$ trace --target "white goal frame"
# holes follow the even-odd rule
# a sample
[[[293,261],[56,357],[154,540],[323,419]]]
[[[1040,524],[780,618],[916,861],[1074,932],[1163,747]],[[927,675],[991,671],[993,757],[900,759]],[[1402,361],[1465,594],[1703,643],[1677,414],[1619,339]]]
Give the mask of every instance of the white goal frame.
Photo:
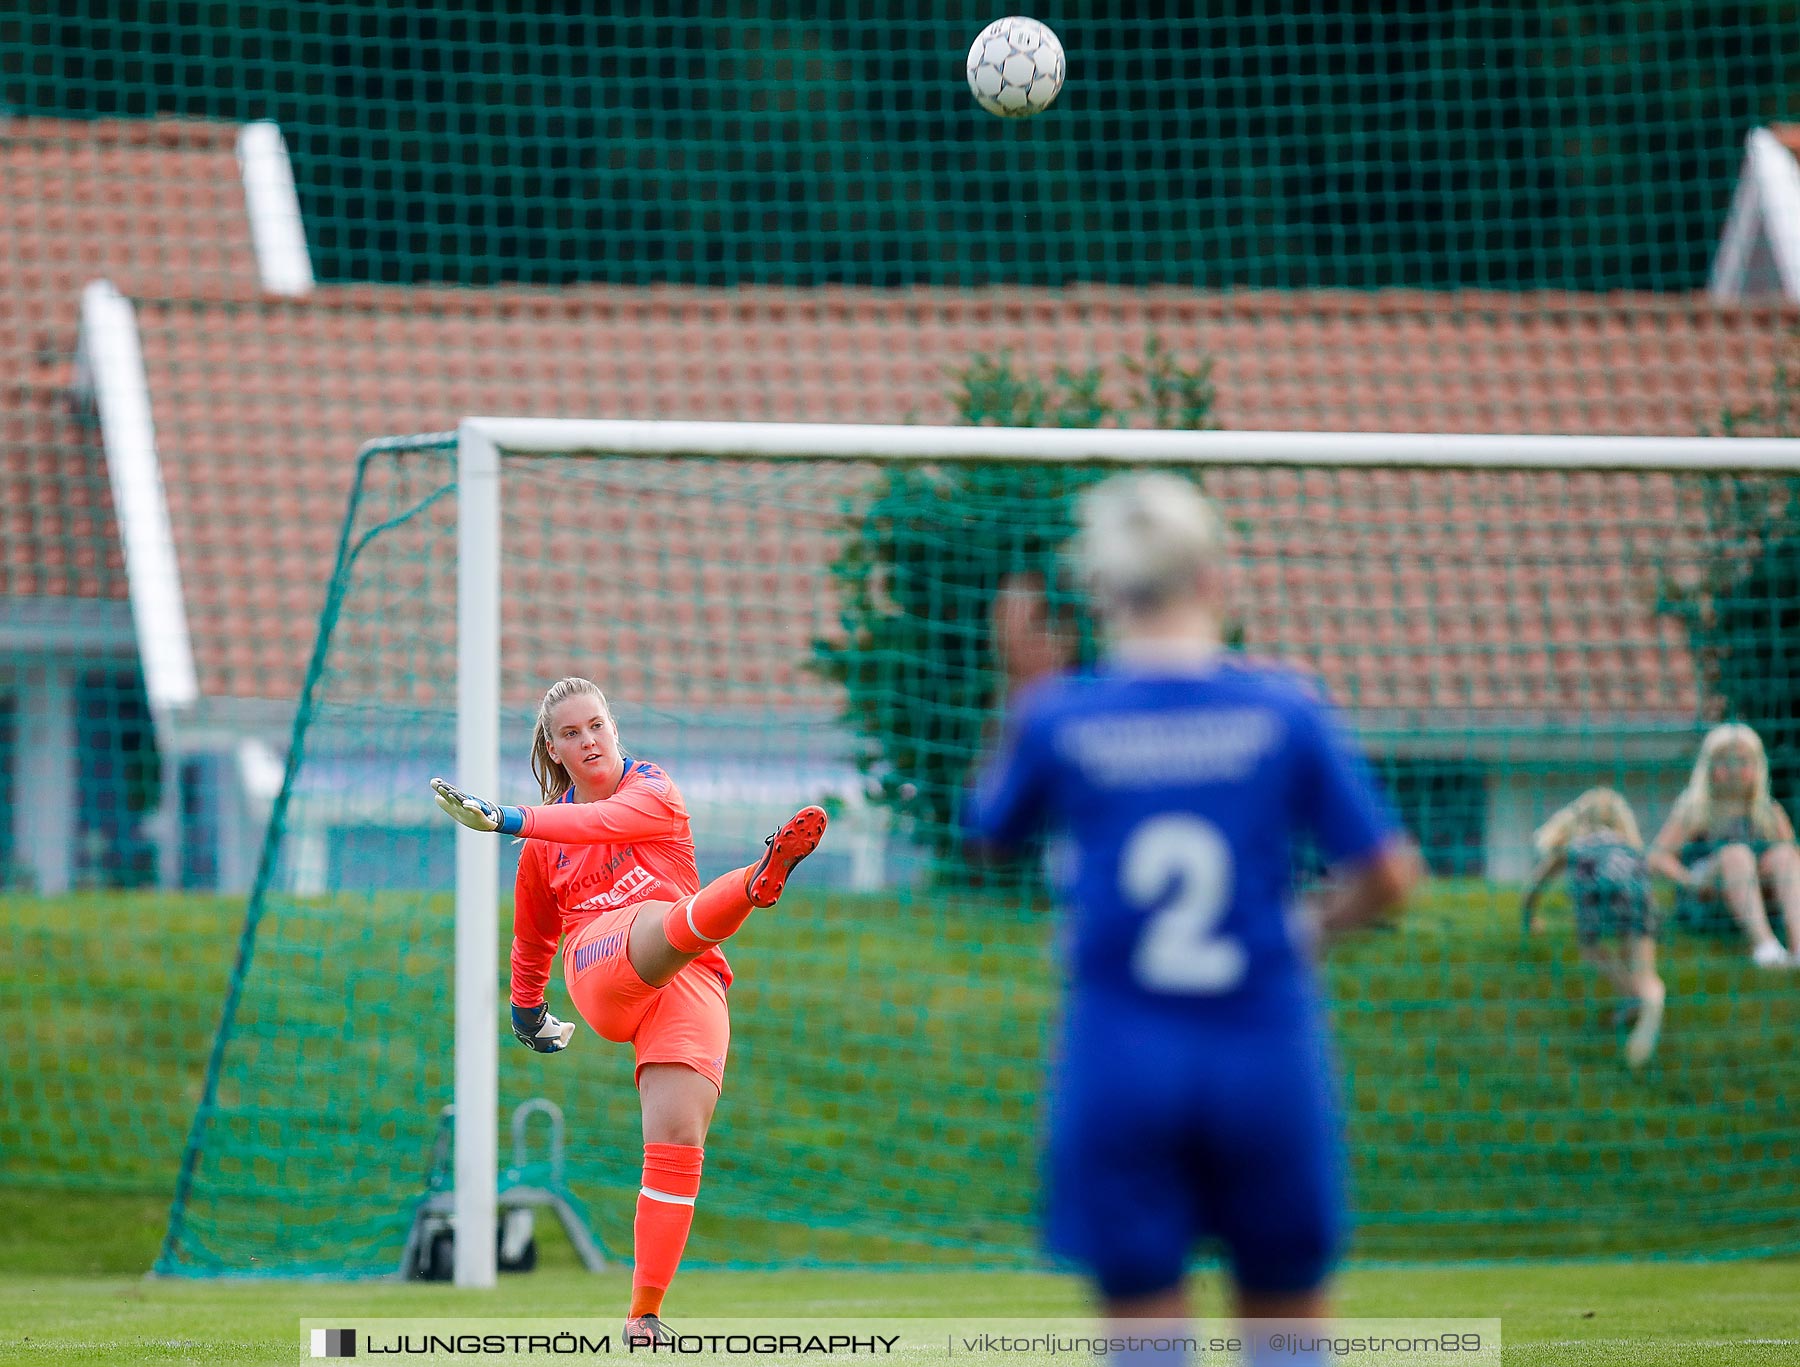
[[[501,519],[499,467],[504,454],[862,460],[971,461],[1021,460],[1130,465],[1149,462],[1252,466],[1293,465],[1382,467],[1753,472],[1800,472],[1800,439],[1222,431],[1091,430],[469,417],[457,427],[458,538],[457,783],[468,792],[499,797]],[[455,1283],[490,1288],[496,1281],[498,970],[499,841],[459,828],[456,849],[454,1137]]]

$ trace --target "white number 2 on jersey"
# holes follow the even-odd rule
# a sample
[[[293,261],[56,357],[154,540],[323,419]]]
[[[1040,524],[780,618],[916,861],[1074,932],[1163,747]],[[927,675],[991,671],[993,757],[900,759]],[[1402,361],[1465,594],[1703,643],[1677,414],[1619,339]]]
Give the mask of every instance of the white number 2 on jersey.
[[[1232,856],[1225,838],[1212,823],[1187,815],[1164,815],[1147,820],[1128,837],[1121,859],[1121,891],[1126,902],[1143,910],[1158,906],[1138,941],[1132,965],[1139,982],[1151,991],[1208,995],[1235,988],[1245,972],[1246,956],[1240,944],[1216,934],[1218,924],[1227,909],[1232,887]]]

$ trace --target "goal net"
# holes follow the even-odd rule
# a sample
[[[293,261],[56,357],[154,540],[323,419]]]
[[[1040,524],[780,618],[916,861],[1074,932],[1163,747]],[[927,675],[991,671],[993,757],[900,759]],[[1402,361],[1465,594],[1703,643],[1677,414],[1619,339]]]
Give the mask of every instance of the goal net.
[[[459,1183],[492,1191],[497,1137],[516,1104],[542,1095],[568,1116],[567,1177],[611,1253],[626,1253],[640,1156],[630,1051],[584,1031],[555,1059],[501,1044],[513,842],[456,837],[425,788],[434,773],[514,803],[536,799],[526,763],[535,702],[556,677],[584,674],[606,689],[628,753],[663,764],[687,796],[703,877],[747,861],[796,803],[824,802],[834,825],[786,898],[731,942],[733,1050],[691,1256],[702,1263],[1016,1263],[1032,1258],[1039,1078],[1055,1001],[1054,917],[1032,868],[971,871],[948,838],[954,801],[997,706],[986,611],[1003,574],[1034,570],[1073,613],[1083,609],[1060,558],[1078,490],[1122,465],[1172,467],[1205,487],[1234,532],[1233,629],[1245,649],[1318,675],[1346,710],[1434,873],[1399,930],[1345,943],[1324,968],[1343,1072],[1360,1257],[1438,1259],[1638,1253],[1723,1255],[1796,1247],[1800,1000],[1792,976],[1757,972],[1719,912],[1657,892],[1670,1005],[1663,1047],[1636,1075],[1621,1062],[1616,992],[1579,963],[1572,912],[1558,891],[1529,935],[1518,907],[1536,823],[1591,785],[1617,787],[1653,834],[1715,721],[1742,718],[1762,731],[1784,800],[1800,777],[1793,619],[1800,606],[1800,443],[1693,439],[1482,438],[469,420],[457,433],[381,441],[364,450],[279,797],[159,1268],[166,1273],[392,1273],[429,1174],[440,1110],[457,1095]]]

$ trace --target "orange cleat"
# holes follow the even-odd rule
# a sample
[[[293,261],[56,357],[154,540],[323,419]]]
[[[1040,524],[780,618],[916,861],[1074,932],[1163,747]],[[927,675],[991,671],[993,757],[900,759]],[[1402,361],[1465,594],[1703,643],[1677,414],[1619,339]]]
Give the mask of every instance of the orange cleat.
[[[767,848],[761,860],[751,868],[746,878],[745,889],[749,902],[758,907],[770,907],[780,898],[788,877],[798,863],[816,850],[824,835],[828,822],[827,812],[817,806],[809,806],[800,810],[765,841]]]

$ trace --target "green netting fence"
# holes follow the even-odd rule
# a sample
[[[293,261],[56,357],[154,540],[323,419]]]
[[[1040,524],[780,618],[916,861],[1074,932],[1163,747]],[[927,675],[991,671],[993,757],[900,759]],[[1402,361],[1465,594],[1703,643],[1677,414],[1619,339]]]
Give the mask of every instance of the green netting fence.
[[[1791,304],[1710,302],[1704,286],[1751,129],[1800,117],[1800,3],[1418,3],[1326,17],[1315,4],[1209,3],[1154,22],[1118,1],[1040,11],[1069,50],[1070,84],[1042,119],[994,121],[967,98],[961,54],[994,11],[973,6],[666,4],[603,19],[591,4],[320,3],[13,5],[0,12],[0,1184],[64,1193],[172,1193],[197,1137],[165,1267],[190,1271],[390,1271],[449,1081],[449,843],[419,784],[451,761],[451,463],[443,446],[401,442],[367,459],[343,530],[355,448],[376,432],[443,431],[465,414],[1575,433],[1799,433],[1800,316]],[[1522,939],[1514,906],[1529,827],[1589,782],[1620,784],[1654,827],[1708,724],[1736,716],[1763,731],[1781,801],[1800,802],[1800,544],[1786,480],[1585,474],[1360,477],[1327,468],[1205,476],[1241,538],[1244,643],[1324,673],[1357,720],[1436,876],[1413,922],[1334,963],[1367,1257],[1736,1252],[1795,1247],[1793,983],[1750,974],[1732,937],[1671,930],[1669,1038],[1644,1079],[1624,1074],[1607,999],[1576,963],[1567,907]],[[980,604],[1005,568],[1056,566],[1070,489],[1044,472],[537,459],[508,467],[507,755],[537,687],[572,668],[606,683],[633,745],[669,766],[689,794],[706,869],[747,858],[784,802],[828,798],[838,824],[794,899],[736,948],[738,1045],[694,1250],[706,1260],[1018,1261],[1030,1250],[1034,1089],[1050,1001],[1047,918],[1025,879],[974,884],[949,863],[943,815],[992,700]],[[625,1249],[636,1115],[624,1055],[592,1042],[557,1068],[503,1049],[505,1099],[552,1095],[575,1126],[575,1180],[614,1252]],[[268,213],[280,160],[236,159],[246,120],[273,120],[290,152],[299,221]],[[270,224],[290,283],[271,293]]]
[[[1400,932],[1367,937],[1331,960],[1363,1257],[1403,1258],[1739,1253],[1794,1246],[1794,981],[1751,967],[1739,937],[1671,918],[1662,961],[1671,991],[1667,1039],[1650,1070],[1626,1070],[1612,994],[1574,960],[1570,911],[1554,901],[1544,934],[1524,936],[1517,903],[1532,820],[1594,782],[1619,786],[1653,827],[1692,758],[1711,655],[1678,614],[1711,621],[1745,572],[1792,564],[1796,479],[1626,473],[1316,469],[1202,471],[1236,529],[1244,572],[1239,621],[1245,648],[1310,663],[1345,698],[1439,875]],[[734,1048],[692,1254],[700,1262],[1017,1262],[1031,1258],[1039,1074],[1054,996],[1050,915],[1026,870],[1012,878],[959,865],[922,790],[967,766],[992,702],[982,611],[1006,568],[1057,571],[1068,500],[1097,470],[1040,467],[898,468],[853,461],[744,462],[637,457],[510,457],[503,463],[503,797],[528,800],[529,711],[545,683],[572,670],[604,681],[629,753],[657,759],[687,792],[704,874],[746,859],[763,829],[800,801],[827,801],[838,819],[795,892],[732,943]],[[451,971],[450,834],[423,781],[453,763],[455,499],[451,448],[427,442],[383,447],[365,460],[215,1063],[161,1268],[170,1273],[387,1273],[395,1268],[449,1081]],[[587,1034],[556,1059],[502,1049],[502,1109],[548,1095],[571,1117],[571,1177],[613,1251],[626,1249],[639,1152],[628,1050]],[[904,623],[923,618],[949,627],[907,647]],[[1793,746],[1792,725],[1764,724],[1777,751]]]
[[[1800,9],[1792,0],[1419,3],[1366,7],[1214,0],[1153,21],[1117,0],[1036,10],[1063,36],[1071,76],[1053,116],[998,130],[962,87],[962,53],[997,10],[988,4],[827,3],[790,6],[666,3],[604,18],[577,0],[529,6],[328,0],[324,3],[25,8],[0,17],[0,104],[27,115],[275,119],[289,139],[321,279],[394,281],[969,284],[1098,282],[1233,287],[1693,288],[1702,284],[1750,127],[1795,116]]]

